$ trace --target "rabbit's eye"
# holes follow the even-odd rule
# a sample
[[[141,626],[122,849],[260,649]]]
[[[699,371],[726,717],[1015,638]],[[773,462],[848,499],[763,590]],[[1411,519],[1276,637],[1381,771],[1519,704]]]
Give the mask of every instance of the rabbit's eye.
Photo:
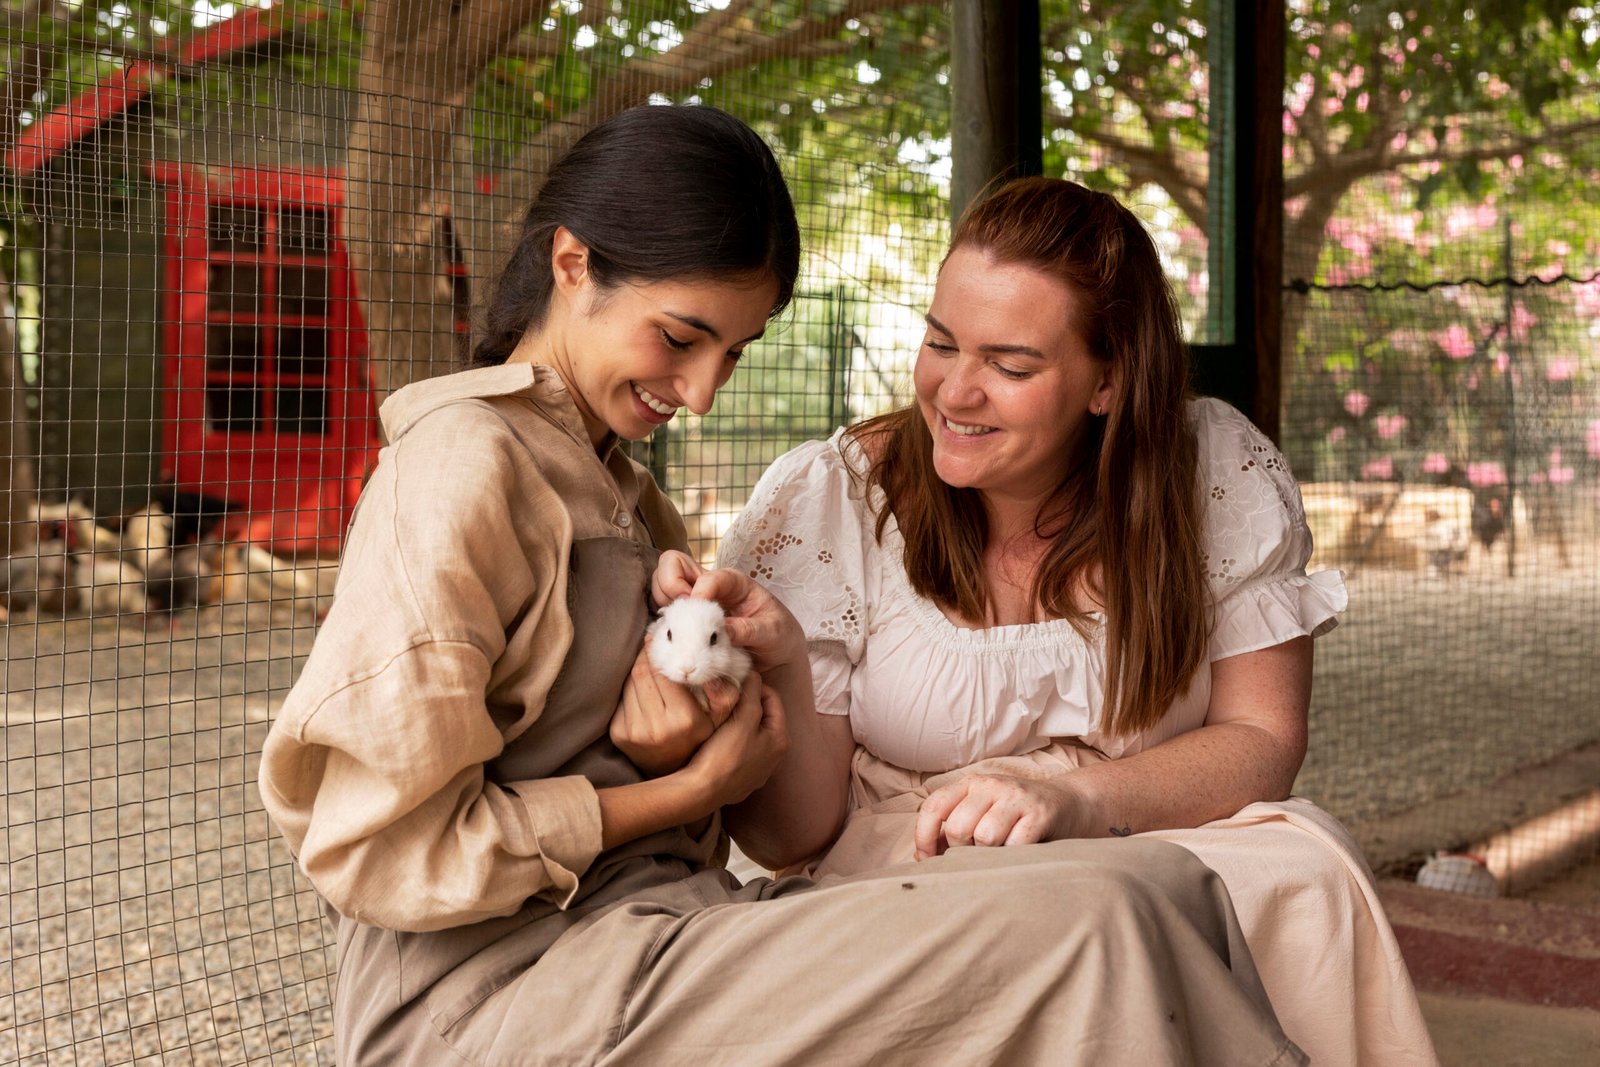
[[[669,628],[666,632],[666,640],[670,642],[672,639],[672,633]]]
[[[713,645],[717,644],[718,638],[719,635],[714,631],[710,636],[709,640],[709,644]]]

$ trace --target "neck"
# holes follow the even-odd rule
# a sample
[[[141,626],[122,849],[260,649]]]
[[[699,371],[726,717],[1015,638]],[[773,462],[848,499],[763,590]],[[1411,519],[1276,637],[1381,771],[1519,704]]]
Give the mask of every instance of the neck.
[[[559,343],[548,322],[544,328],[528,331],[507,359],[507,363],[526,363],[550,368],[558,375],[580,416],[591,444],[600,454],[607,450],[615,436],[609,427],[592,412],[580,390],[572,366],[571,357],[564,344]]]
[[[983,491],[981,495],[989,525],[990,543],[1009,544],[1033,535],[1038,514],[1044,502],[1044,496],[1031,494],[1015,495],[1002,492]]]

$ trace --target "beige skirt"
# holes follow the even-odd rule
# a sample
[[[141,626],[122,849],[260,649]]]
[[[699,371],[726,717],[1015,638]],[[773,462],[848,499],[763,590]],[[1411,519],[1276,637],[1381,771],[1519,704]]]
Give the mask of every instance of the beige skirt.
[[[1140,836],[1183,845],[1222,878],[1231,896],[1247,943],[1284,1032],[1319,1065],[1436,1065],[1437,1060],[1404,960],[1378,898],[1370,872],[1350,835],[1333,817],[1301,797],[1282,802],[1252,804],[1235,815],[1195,829],[1154,831]],[[1058,742],[1025,755],[990,759],[955,771],[936,774],[909,771],[884,762],[858,746],[851,770],[851,810],[841,835],[828,852],[791,872],[825,879],[913,861],[916,813],[927,794],[971,772],[1046,779],[1107,758],[1090,747]]]

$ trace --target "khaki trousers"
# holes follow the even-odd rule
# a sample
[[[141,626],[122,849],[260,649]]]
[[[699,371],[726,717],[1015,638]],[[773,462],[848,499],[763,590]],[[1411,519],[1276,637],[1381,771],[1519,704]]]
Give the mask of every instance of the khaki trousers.
[[[961,848],[933,860],[845,878],[757,880],[742,888],[722,870],[708,869],[583,916],[549,916],[569,924],[535,963],[495,970],[492,948],[401,1007],[398,959],[378,948],[385,932],[369,931],[342,963],[337,1004],[343,1064],[611,1065],[928,1064],[941,1065],[1287,1065],[1307,1062],[1276,1024],[1220,880],[1187,850],[1161,841],[1095,840],[995,849]]]

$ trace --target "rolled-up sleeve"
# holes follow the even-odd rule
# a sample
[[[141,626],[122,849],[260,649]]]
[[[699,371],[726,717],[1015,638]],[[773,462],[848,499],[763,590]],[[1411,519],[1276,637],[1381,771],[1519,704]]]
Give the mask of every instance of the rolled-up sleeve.
[[[512,913],[534,895],[565,906],[602,846],[598,794],[582,776],[497,783],[483,769],[543,710],[539,703],[491,714],[487,695],[508,628],[533,616],[536,668],[553,680],[571,639],[564,598],[563,507],[510,434],[485,438],[481,415],[436,413],[389,450],[367,487],[348,538],[336,599],[305,668],[273,725],[263,751],[260,782],[264,804],[315,888],[343,915],[374,926],[403,930],[441,929]]]

